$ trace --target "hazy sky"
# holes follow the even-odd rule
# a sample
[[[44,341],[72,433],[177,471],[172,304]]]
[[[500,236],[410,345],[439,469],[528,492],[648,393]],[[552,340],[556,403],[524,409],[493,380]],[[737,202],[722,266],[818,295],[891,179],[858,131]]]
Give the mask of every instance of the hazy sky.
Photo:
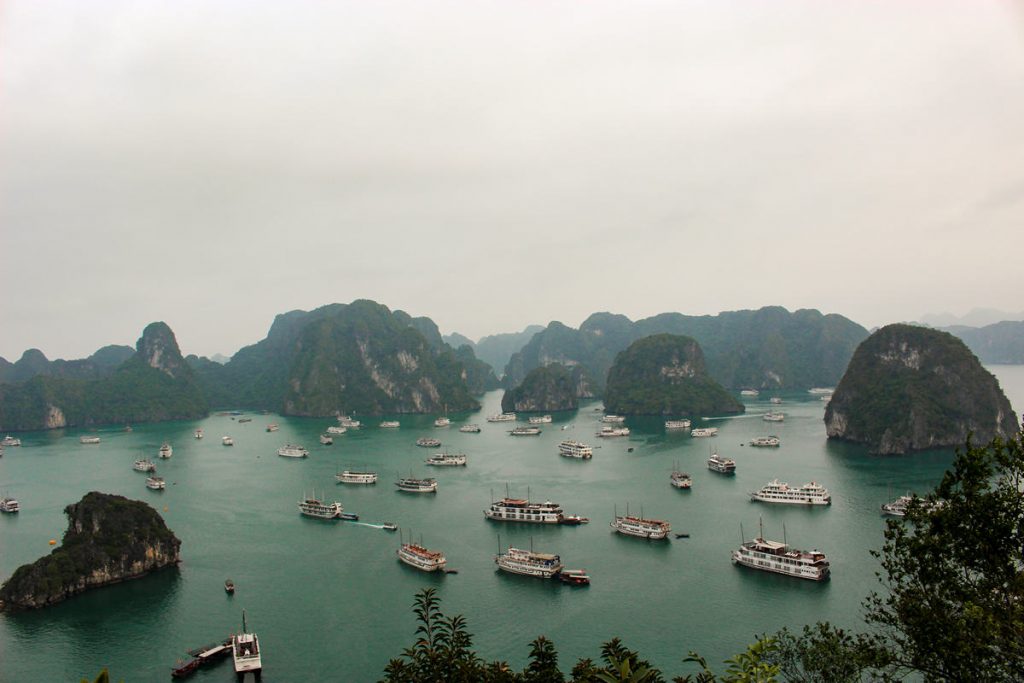
[[[30,345],[53,357],[81,357],[108,343],[133,343],[146,322],[166,320],[186,353],[229,353],[264,336],[276,312],[368,297],[475,338],[557,319],[574,326],[599,309],[639,318],[660,312],[708,313],[773,304],[841,313],[867,326],[978,307],[1020,310],[1024,289],[1024,17],[1018,4],[980,1],[585,1],[143,2],[5,0],[0,11],[0,355],[14,361]]]

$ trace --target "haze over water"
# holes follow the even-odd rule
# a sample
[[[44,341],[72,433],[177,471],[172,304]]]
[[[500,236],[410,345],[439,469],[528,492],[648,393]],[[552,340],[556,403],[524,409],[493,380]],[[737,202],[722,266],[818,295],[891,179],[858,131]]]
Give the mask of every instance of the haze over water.
[[[0,516],[0,577],[50,551],[47,543],[67,528],[62,508],[92,489],[121,494],[154,504],[183,543],[181,568],[85,594],[46,610],[0,616],[0,681],[77,680],[109,665],[114,680],[166,682],[170,668],[186,650],[219,639],[239,627],[243,607],[264,648],[264,681],[376,680],[389,659],[413,642],[415,623],[410,608],[416,590],[436,586],[447,614],[465,614],[479,655],[524,666],[530,640],[542,634],[554,639],[565,671],[580,657],[598,657],[600,643],[617,635],[667,673],[683,673],[682,657],[693,648],[715,663],[740,650],[758,634],[821,620],[856,627],[861,600],[876,586],[869,549],[880,547],[884,522],[878,505],[907,491],[924,492],[938,481],[953,454],[939,451],[894,458],[871,457],[860,447],[825,442],[821,400],[803,393],[783,394],[784,424],[764,423],[769,394],[747,401],[748,415],[709,422],[721,430],[714,440],[664,433],[659,418],[630,420],[630,439],[597,439],[597,401],[560,416],[536,438],[508,436],[509,423],[485,424],[484,417],[499,410],[500,392],[492,392],[479,413],[453,416],[453,427],[434,430],[431,416],[401,416],[401,430],[379,430],[377,417],[322,448],[315,437],[332,421],[255,415],[249,424],[216,415],[197,422],[136,425],[133,433],[102,429],[100,446],[80,445],[77,430],[24,434],[22,448],[8,448],[0,463],[0,486],[21,500],[21,514]],[[824,550],[832,563],[832,580],[819,584],[732,567],[728,554],[740,542],[740,524],[750,538],[761,517],[767,538],[781,539],[783,523],[792,546]],[[492,562],[500,542],[560,554],[568,567],[586,568],[594,581],[587,589],[496,573]],[[592,523],[578,527],[517,526],[487,522],[481,512],[509,483],[512,494],[560,502],[568,513],[589,516]],[[830,488],[834,503],[826,509],[787,508],[749,502],[747,494],[775,477],[795,484],[814,480]],[[393,520],[445,554],[458,575],[426,576],[395,560],[398,537],[373,525]],[[622,512],[627,504],[692,536],[660,544],[618,536],[608,528],[615,504]],[[298,515],[299,496],[315,488],[362,516],[361,523],[321,522]],[[412,445],[422,435],[438,436],[452,450],[469,454],[466,468],[427,468],[421,463],[433,451]],[[396,475],[411,472],[440,479],[436,496],[401,495],[391,485]],[[1017,411],[1024,405],[1024,366],[991,366]],[[335,485],[336,469],[351,465],[372,467],[382,475],[374,487]],[[169,485],[163,493],[149,491],[130,464],[139,457],[152,457]],[[558,457],[557,442],[571,437],[599,446],[591,462]],[[721,477],[703,466],[710,447],[738,462],[736,478]],[[299,462],[278,457],[274,451],[288,441],[306,444],[312,456]],[[677,491],[668,484],[676,460],[695,478],[692,491]],[[196,681],[232,681],[231,664],[224,663],[195,676]],[[779,449],[754,449],[740,444],[769,432],[783,439]],[[171,460],[157,461],[156,449],[165,438],[175,446]],[[482,434],[461,434],[456,428],[468,420],[483,425]],[[230,576],[239,588],[233,598],[224,595],[223,581]],[[225,433],[235,437],[234,449],[219,444]],[[282,425],[277,434],[263,431],[270,420]],[[198,425],[207,433],[201,442],[191,437]]]

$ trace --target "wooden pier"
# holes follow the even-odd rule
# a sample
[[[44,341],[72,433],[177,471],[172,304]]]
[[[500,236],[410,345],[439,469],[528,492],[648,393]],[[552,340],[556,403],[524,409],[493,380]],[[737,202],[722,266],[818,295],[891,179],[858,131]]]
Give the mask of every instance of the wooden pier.
[[[181,662],[173,668],[171,674],[173,678],[185,678],[201,667],[227,657],[231,652],[232,640],[229,638],[220,643],[212,643],[187,651],[192,658],[185,662]]]

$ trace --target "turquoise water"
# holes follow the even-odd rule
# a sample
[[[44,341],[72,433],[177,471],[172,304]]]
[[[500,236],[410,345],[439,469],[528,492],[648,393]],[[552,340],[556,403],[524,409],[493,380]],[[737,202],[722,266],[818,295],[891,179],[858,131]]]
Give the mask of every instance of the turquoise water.
[[[143,579],[94,591],[47,610],[0,616],[0,681],[75,681],[107,665],[117,681],[167,681],[170,668],[186,650],[223,637],[238,627],[243,607],[264,648],[265,681],[376,680],[389,659],[414,641],[411,601],[420,587],[436,586],[447,612],[466,614],[480,656],[524,665],[530,640],[542,634],[554,639],[566,671],[578,657],[598,657],[600,643],[616,635],[668,673],[683,673],[682,658],[693,648],[716,662],[740,650],[759,633],[820,620],[856,626],[862,600],[876,585],[870,549],[880,547],[884,523],[877,506],[908,490],[922,491],[936,484],[953,453],[931,452],[898,458],[870,457],[862,448],[825,441],[822,402],[806,394],[783,394],[786,422],[767,424],[758,417],[769,409],[768,395],[748,401],[748,416],[709,422],[721,430],[715,440],[663,433],[660,420],[631,420],[629,439],[596,439],[598,402],[557,418],[539,437],[508,437],[512,423],[485,423],[484,416],[499,411],[500,392],[488,394],[479,414],[453,416],[453,427],[434,430],[431,417],[402,416],[400,430],[380,430],[377,417],[324,448],[316,437],[332,421],[255,415],[250,423],[215,416],[198,422],[135,425],[134,432],[100,431],[101,445],[80,445],[78,431],[23,434],[23,448],[8,448],[0,463],[0,488],[21,500],[21,514],[0,516],[0,578],[49,551],[48,539],[61,537],[67,523],[62,508],[92,489],[121,494],[153,504],[182,541],[182,565]],[[752,537],[761,517],[768,538],[786,537],[795,547],[818,547],[830,556],[834,578],[822,585],[731,566],[729,553],[740,541],[740,525]],[[567,566],[588,569],[594,583],[585,589],[496,573],[492,560],[500,541],[561,554]],[[508,483],[513,494],[553,500],[593,521],[578,528],[489,523],[481,512]],[[800,484],[813,479],[832,490],[833,506],[807,510],[751,503],[746,494],[776,477]],[[372,525],[393,520],[445,554],[458,575],[427,576],[396,561],[397,536]],[[659,544],[620,536],[607,528],[615,507],[627,504],[692,536]],[[314,486],[362,517],[362,523],[324,522],[299,517],[295,503]],[[422,435],[439,436],[446,446],[469,455],[466,468],[426,468],[421,463],[431,451],[412,445]],[[437,476],[441,485],[437,495],[401,494],[394,490],[395,473]],[[1024,366],[992,366],[1017,411],[1024,406]],[[336,469],[364,465],[381,473],[381,483],[368,487],[335,485]],[[169,484],[164,492],[149,491],[130,464],[139,457],[151,457]],[[558,457],[557,443],[571,437],[599,446],[590,462]],[[703,467],[711,446],[739,463],[735,478],[719,476]],[[670,488],[669,474],[676,460],[694,476],[689,492]],[[234,681],[229,662],[194,675],[196,681]],[[783,440],[778,450],[740,446],[753,436],[775,433]],[[312,456],[296,461],[275,455],[285,442],[305,444]],[[157,447],[167,438],[175,448],[170,461],[157,460]],[[481,423],[482,434],[458,433],[464,422]],[[222,590],[228,576],[239,587],[232,598]],[[235,437],[234,449],[219,443],[225,433]],[[276,434],[263,430],[270,420],[282,425]],[[198,442],[191,434],[200,425],[208,437]]]

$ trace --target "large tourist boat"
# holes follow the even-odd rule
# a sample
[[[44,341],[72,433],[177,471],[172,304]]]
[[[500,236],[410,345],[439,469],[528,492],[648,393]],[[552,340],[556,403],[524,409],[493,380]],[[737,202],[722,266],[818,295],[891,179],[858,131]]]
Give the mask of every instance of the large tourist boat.
[[[248,632],[245,615],[243,610],[243,624],[241,633],[232,635],[231,640],[233,663],[236,676],[240,681],[248,673],[253,673],[259,681],[262,668],[261,653],[258,637],[255,633]]]
[[[514,421],[516,418],[516,413],[512,412],[507,413],[502,413],[489,416],[486,418],[488,422],[499,422]]]
[[[785,414],[781,412],[770,411],[762,416],[762,420],[768,422],[783,422],[785,419]]]
[[[551,415],[545,415],[541,416],[532,416],[528,418],[529,424],[547,424],[552,423],[553,419]]]
[[[604,423],[608,423],[617,424],[625,422],[626,417],[612,414],[607,414],[601,417],[600,421]]]
[[[346,433],[348,427],[340,426],[327,426],[326,433],[333,435],[340,435]]]
[[[755,397],[759,396],[759,391],[754,389],[744,389],[740,391],[741,396],[750,397]]]
[[[382,421],[379,425],[380,428],[389,429],[400,428],[400,421]]]
[[[377,473],[373,472],[365,472],[350,470],[345,470],[336,474],[336,479],[339,483],[352,484],[360,484],[365,485],[377,483],[378,477]]]
[[[481,427],[476,424],[467,424],[459,427],[459,431],[463,433],[481,433]]]
[[[700,437],[712,437],[717,436],[718,432],[718,428],[712,427],[705,427],[703,428],[696,428],[691,430],[691,437],[699,438]]]
[[[690,489],[692,485],[692,479],[689,474],[680,470],[677,462],[670,476],[670,482],[673,487],[680,489]]]
[[[415,445],[421,447],[430,448],[441,447],[441,442],[439,439],[427,437],[421,437],[416,440]]]
[[[133,465],[133,469],[137,471],[144,472],[155,472],[156,468],[155,464],[151,460],[147,459],[141,459],[135,461]]]
[[[447,427],[451,425],[451,420],[447,417],[439,417],[434,420],[434,427]]]
[[[593,455],[593,447],[575,440],[564,440],[559,445],[559,453],[561,456],[581,459],[591,459]]]
[[[683,430],[691,428],[691,420],[687,419],[682,419],[680,420],[667,420],[664,424],[666,430]]]
[[[164,442],[159,449],[159,457],[164,459],[172,457],[173,451],[171,446],[168,442]]]
[[[541,503],[533,503],[526,499],[518,499],[506,497],[498,501],[492,502],[489,508],[484,511],[485,517],[491,520],[543,524],[559,524],[564,522],[565,517],[563,509],[559,504],[548,501]]]
[[[827,579],[830,574],[830,566],[825,554],[817,550],[807,551],[792,549],[784,542],[765,540],[762,532],[760,536],[750,541],[744,541],[738,549],[732,551],[732,562],[758,570],[782,574],[810,580],[821,581]]]
[[[605,438],[622,437],[630,435],[630,429],[627,427],[617,427],[605,426],[596,434],[598,437]]]
[[[520,426],[512,429],[509,433],[513,436],[536,436],[541,434],[542,430],[536,427]]]
[[[7,447],[17,447],[21,446],[21,440],[12,436],[8,434],[0,441],[0,445]]]
[[[779,437],[773,435],[769,436],[760,436],[750,440],[749,444],[753,447],[779,447],[781,443]]]
[[[346,428],[351,428],[356,429],[361,427],[361,422],[350,417],[345,415],[339,415],[337,418],[339,425]]]
[[[333,445],[333,437],[328,434],[319,434],[319,443],[322,445]]]
[[[336,519],[341,517],[344,509],[341,503],[337,501],[331,503],[327,503],[315,497],[315,491],[313,497],[304,497],[298,504],[301,515],[322,519]]]
[[[277,453],[279,456],[291,458],[303,458],[308,457],[309,453],[307,449],[300,445],[286,444],[286,445],[278,449]]]
[[[96,436],[80,436],[80,444],[99,444],[101,441],[100,437]]]
[[[759,490],[750,494],[751,500],[769,503],[813,505],[830,505],[831,499],[828,490],[812,481],[800,487],[792,487],[785,483],[775,479],[764,486]]]
[[[882,514],[901,517],[905,516],[909,505],[912,500],[912,496],[908,495],[904,495],[895,500],[881,505]]]
[[[614,520],[610,523],[610,527],[620,534],[644,538],[651,540],[661,540],[666,539],[671,531],[671,526],[669,522],[655,519],[647,519],[642,516],[629,516],[627,508],[627,514],[623,516],[615,515]]]
[[[430,550],[419,544],[411,542],[401,544],[397,552],[397,556],[400,561],[419,570],[428,572],[443,571],[446,565],[446,557],[442,552]]]
[[[155,474],[147,478],[145,484],[147,488],[154,490],[161,490],[165,489],[165,481],[162,477],[156,476]]]
[[[436,493],[438,486],[436,479],[430,478],[421,479],[409,477],[407,478],[401,478],[395,483],[399,491],[417,493]]]
[[[467,456],[464,454],[453,454],[445,452],[446,453],[438,453],[427,458],[424,464],[431,466],[465,466],[467,463]]]
[[[500,570],[516,574],[546,579],[553,578],[564,568],[559,555],[553,554],[538,553],[531,550],[518,549],[510,546],[506,553],[495,555],[495,562]]]
[[[825,395],[830,395],[834,393],[834,388],[828,387],[813,387],[808,390],[809,394],[822,396]]]
[[[0,498],[0,512],[13,514],[19,512],[20,508],[19,502],[13,498],[4,496],[6,497]]]
[[[734,474],[736,469],[736,465],[735,461],[729,458],[723,458],[716,452],[709,457],[707,464],[709,470],[724,474]]]

